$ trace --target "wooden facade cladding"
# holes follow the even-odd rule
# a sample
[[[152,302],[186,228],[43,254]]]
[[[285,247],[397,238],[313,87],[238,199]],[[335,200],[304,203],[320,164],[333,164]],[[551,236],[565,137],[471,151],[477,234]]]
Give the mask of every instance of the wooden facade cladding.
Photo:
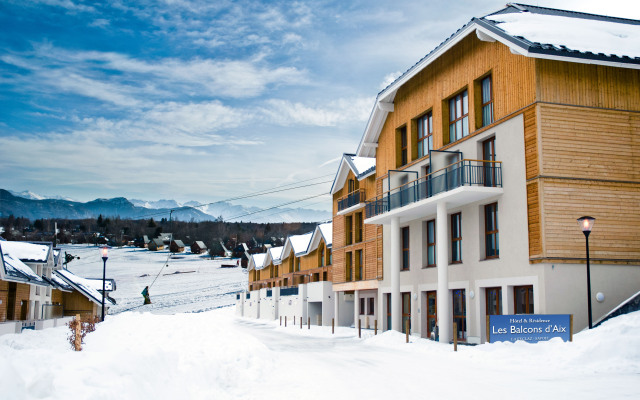
[[[27,284],[17,283],[13,283],[5,281],[0,281],[0,300],[3,302],[0,305],[0,322],[4,322],[8,320],[9,314],[13,314],[13,318],[11,320],[27,319],[22,317],[28,315],[30,292],[31,286]],[[10,285],[14,285],[15,290],[14,301],[9,301]],[[13,304],[13,313],[8,308],[10,304]]]
[[[469,99],[469,130],[471,134],[479,128],[476,124],[476,97],[481,95],[476,91],[478,79],[491,73],[494,92],[494,120],[498,120],[536,101],[535,66],[535,59],[512,54],[509,48],[497,42],[482,42],[474,35],[469,35],[400,88],[394,99],[395,111],[389,113],[382,129],[378,142],[376,169],[378,176],[384,176],[388,170],[397,168],[396,130],[405,124],[408,129],[409,148],[415,149],[416,134],[413,130],[414,120],[431,110],[433,116],[434,150],[443,147],[445,143],[444,137],[448,135],[448,98],[467,88]],[[418,156],[412,150],[408,161],[415,160]]]
[[[74,290],[75,291],[68,293],[63,291],[64,316],[74,316],[77,314],[85,315],[94,316],[98,315],[98,305],[90,300],[79,292]]]

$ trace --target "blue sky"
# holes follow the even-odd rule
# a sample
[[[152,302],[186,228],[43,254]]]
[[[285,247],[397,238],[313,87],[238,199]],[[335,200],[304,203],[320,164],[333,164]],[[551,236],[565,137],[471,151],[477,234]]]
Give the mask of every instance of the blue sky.
[[[239,1],[171,0],[160,1],[0,0],[0,188],[71,197],[80,201],[119,196],[149,200],[166,198],[210,202],[311,179],[310,183],[332,180],[342,153],[355,151],[378,91],[472,18],[503,8],[505,1]],[[635,1],[549,1],[533,2],[541,5],[636,18],[640,18]],[[247,200],[243,204],[265,207],[330,191],[329,183]],[[329,195],[297,204],[301,207],[330,209]]]

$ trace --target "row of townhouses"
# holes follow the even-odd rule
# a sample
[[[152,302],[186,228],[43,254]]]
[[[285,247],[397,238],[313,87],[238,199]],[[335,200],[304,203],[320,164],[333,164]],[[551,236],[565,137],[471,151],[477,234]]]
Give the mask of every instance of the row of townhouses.
[[[485,343],[488,314],[573,314],[575,331],[588,325],[585,237],[576,220],[584,215],[596,218],[590,240],[592,318],[596,321],[640,289],[640,21],[510,3],[502,10],[471,20],[378,94],[360,143],[353,154],[344,154],[333,184],[332,240],[318,241],[318,231],[287,239],[287,245],[251,259],[248,292],[238,297],[238,312],[246,316],[274,319],[284,315],[310,318],[312,324],[356,325],[358,320],[365,328],[377,323],[380,329],[404,331],[408,328],[413,336]]]
[[[102,311],[101,279],[84,279],[63,268],[63,256],[59,248],[55,248],[51,242],[17,242],[0,240],[0,334],[20,332],[24,329],[40,329],[57,326],[68,322],[71,317],[79,314],[85,316],[100,316]],[[115,290],[115,281],[109,280],[105,292],[109,293]],[[105,302],[106,309],[116,303],[107,295]]]

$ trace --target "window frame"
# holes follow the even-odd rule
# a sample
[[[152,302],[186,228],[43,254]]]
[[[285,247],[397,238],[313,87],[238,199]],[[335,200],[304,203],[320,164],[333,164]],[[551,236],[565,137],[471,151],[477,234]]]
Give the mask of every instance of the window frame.
[[[534,314],[535,312],[533,285],[523,285],[519,286],[513,286],[514,304],[514,314]],[[525,290],[525,299],[524,306],[525,312],[518,313],[518,290]]]
[[[402,262],[401,265],[401,271],[408,271],[410,268],[410,233],[408,225],[407,227],[402,227],[401,230]]]
[[[494,114],[494,90],[492,76],[493,75],[489,74],[488,75],[480,79],[479,86],[480,84],[480,117],[481,127],[487,126],[491,124],[495,121]],[[489,82],[489,97],[488,101],[484,102],[485,96],[485,92],[484,83],[487,79]],[[485,111],[484,113],[486,107],[490,107],[490,120],[485,122]]]
[[[363,251],[364,250],[360,249],[354,252],[354,258],[355,256],[354,262],[355,281],[359,281],[363,280],[364,270],[364,264],[363,266],[364,260]]]
[[[375,315],[375,298],[373,297],[368,297],[367,300],[367,315]]]
[[[426,268],[435,267],[437,266],[437,250],[436,243],[437,245],[436,224],[436,219],[426,221],[426,234],[427,256],[427,263]],[[433,259],[431,264],[428,256],[430,255],[429,251],[431,247],[433,250]],[[428,227],[433,226],[433,233],[432,235]]]
[[[427,325],[427,333],[428,337],[431,337],[431,333],[434,331],[431,327],[430,321],[432,321],[434,329],[437,325],[437,291],[427,291],[426,296],[426,303]],[[434,301],[434,312],[432,315],[430,312],[429,305],[429,301],[431,297]]]
[[[409,332],[411,332],[411,294],[412,293],[408,292],[401,293],[402,312],[401,316],[402,324],[402,333],[406,333],[406,321],[409,321]]]
[[[353,244],[353,215],[349,215],[345,217],[345,245],[349,245]]]
[[[353,257],[352,252],[346,252],[345,255],[345,281],[348,282],[352,282],[353,280],[353,273],[352,269],[353,265]]]
[[[397,156],[396,165],[398,167],[403,166],[409,163],[409,142],[407,126],[404,125],[396,129],[397,139],[397,144],[396,142],[397,149],[396,158]]]
[[[433,150],[433,113],[431,109],[424,114],[416,119],[416,132],[417,154],[417,158],[421,158],[427,156],[430,150]],[[424,145],[426,140],[427,145],[425,150]],[[425,124],[427,128],[426,135],[425,132]]]
[[[357,212],[356,214],[355,212],[354,225],[354,243],[358,243],[362,242],[364,238],[363,229],[363,213],[361,212]]]
[[[490,287],[485,289],[485,313],[487,316],[492,315],[502,315],[502,287]],[[490,302],[490,294],[491,292],[495,293],[495,298],[496,302],[495,307],[495,313],[489,311],[494,307]]]
[[[495,203],[488,204],[484,206],[485,225],[485,259],[495,259],[499,258],[499,236],[498,213],[498,202],[493,202]],[[491,249],[489,245],[490,240],[489,240],[492,236],[493,238],[492,242],[495,244],[495,248]],[[489,227],[490,219],[494,229],[489,230]]]
[[[450,214],[450,222],[451,226],[450,228],[451,236],[451,264],[458,264],[462,263],[462,233],[461,212]],[[454,236],[456,231],[457,230],[459,236]]]
[[[464,89],[455,94],[447,99],[448,111],[448,142],[447,144],[456,142],[469,135],[469,101],[468,88],[464,88]],[[459,97],[460,103],[460,113],[459,116],[457,106]],[[458,132],[457,125],[460,121],[460,128],[461,132]],[[464,113],[465,109],[466,105],[466,113]]]

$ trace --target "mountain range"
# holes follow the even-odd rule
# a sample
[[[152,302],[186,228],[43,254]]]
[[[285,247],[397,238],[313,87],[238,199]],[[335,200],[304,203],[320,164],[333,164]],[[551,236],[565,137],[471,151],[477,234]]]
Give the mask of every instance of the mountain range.
[[[172,219],[184,221],[212,221],[220,218],[223,220],[265,223],[296,222],[319,222],[331,219],[331,212],[302,208],[284,208],[276,210],[263,211],[258,207],[247,207],[226,202],[220,202],[204,205],[193,201],[181,203],[171,200],[148,201],[119,197],[108,199],[98,199],[84,203],[58,197],[52,198],[41,196],[29,191],[15,192],[0,189],[0,217],[7,217],[11,215],[18,217],[23,217],[33,220],[43,218],[77,219],[90,218],[96,218],[100,215],[107,217],[119,217],[125,219],[169,218],[170,214]]]

